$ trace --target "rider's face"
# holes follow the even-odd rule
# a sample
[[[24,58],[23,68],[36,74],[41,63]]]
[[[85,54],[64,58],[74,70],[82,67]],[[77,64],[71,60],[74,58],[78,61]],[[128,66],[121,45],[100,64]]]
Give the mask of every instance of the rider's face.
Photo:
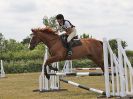
[[[59,24],[63,24],[63,19],[57,19],[57,21]]]

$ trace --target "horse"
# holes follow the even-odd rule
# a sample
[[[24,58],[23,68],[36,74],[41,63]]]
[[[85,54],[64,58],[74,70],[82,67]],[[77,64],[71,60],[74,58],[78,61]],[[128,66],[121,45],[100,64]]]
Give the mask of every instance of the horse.
[[[56,71],[58,70],[56,68],[51,68],[51,63],[60,61],[69,60],[80,59],[85,57],[91,60],[95,63],[96,63],[96,65],[100,67],[104,73],[103,56],[103,43],[102,41],[91,38],[84,38],[80,39],[80,41],[82,44],[83,45],[73,47],[72,50],[73,53],[71,57],[69,56],[67,56],[67,49],[63,46],[60,36],[54,31],[50,28],[34,28],[36,29],[31,29],[32,33],[32,37],[29,44],[29,49],[32,50],[41,42],[42,42],[47,46],[49,50],[50,56],[46,61],[44,67],[44,73],[49,80],[50,76],[51,75],[48,75],[47,71],[46,66],[50,66],[50,69],[52,69]]]

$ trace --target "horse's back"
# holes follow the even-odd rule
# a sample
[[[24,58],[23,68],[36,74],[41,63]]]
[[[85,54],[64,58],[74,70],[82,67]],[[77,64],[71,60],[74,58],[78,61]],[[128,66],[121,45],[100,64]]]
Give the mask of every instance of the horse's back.
[[[97,45],[102,46],[103,44],[103,42],[99,40],[91,38],[83,38],[81,39],[80,39],[82,43],[89,43],[91,45]]]
[[[81,39],[81,43],[82,42],[84,47],[87,51],[87,52],[93,56],[98,57],[96,56],[101,56],[102,58],[103,54],[103,45],[102,41],[91,38],[87,38],[85,39]]]

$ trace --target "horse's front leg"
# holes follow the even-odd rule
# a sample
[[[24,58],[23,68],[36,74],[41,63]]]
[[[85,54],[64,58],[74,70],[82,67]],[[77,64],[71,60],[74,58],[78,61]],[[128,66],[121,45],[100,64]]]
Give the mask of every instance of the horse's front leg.
[[[46,68],[47,65],[45,63],[44,68],[44,74],[49,81],[50,77],[47,72],[47,66]]]
[[[46,62],[44,67],[45,77],[46,75],[47,79],[50,79],[50,75],[48,75],[46,66],[48,66],[52,63],[54,62],[58,62],[61,58],[60,56],[53,56],[49,58],[46,60]],[[55,69],[55,71],[59,70],[53,67],[50,67],[50,69]]]
[[[57,67],[53,67],[51,63],[49,66],[50,71],[51,70],[58,71],[58,68]]]

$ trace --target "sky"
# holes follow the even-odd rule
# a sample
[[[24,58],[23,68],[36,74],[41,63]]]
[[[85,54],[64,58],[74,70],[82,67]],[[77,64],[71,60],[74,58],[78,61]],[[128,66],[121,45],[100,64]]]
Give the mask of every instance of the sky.
[[[65,18],[66,19],[71,21],[71,23],[75,25],[77,30],[78,35],[82,35],[84,33],[92,35],[92,37],[101,40],[105,37],[108,39],[114,39],[119,38],[127,42],[128,46],[127,49],[132,50],[133,50],[133,0],[0,0],[0,33],[2,33],[6,39],[14,39],[18,41],[22,41],[25,38],[31,34],[31,28],[43,27],[43,23],[42,20],[44,16],[48,16],[49,17],[54,16],[58,14],[63,14]]]

